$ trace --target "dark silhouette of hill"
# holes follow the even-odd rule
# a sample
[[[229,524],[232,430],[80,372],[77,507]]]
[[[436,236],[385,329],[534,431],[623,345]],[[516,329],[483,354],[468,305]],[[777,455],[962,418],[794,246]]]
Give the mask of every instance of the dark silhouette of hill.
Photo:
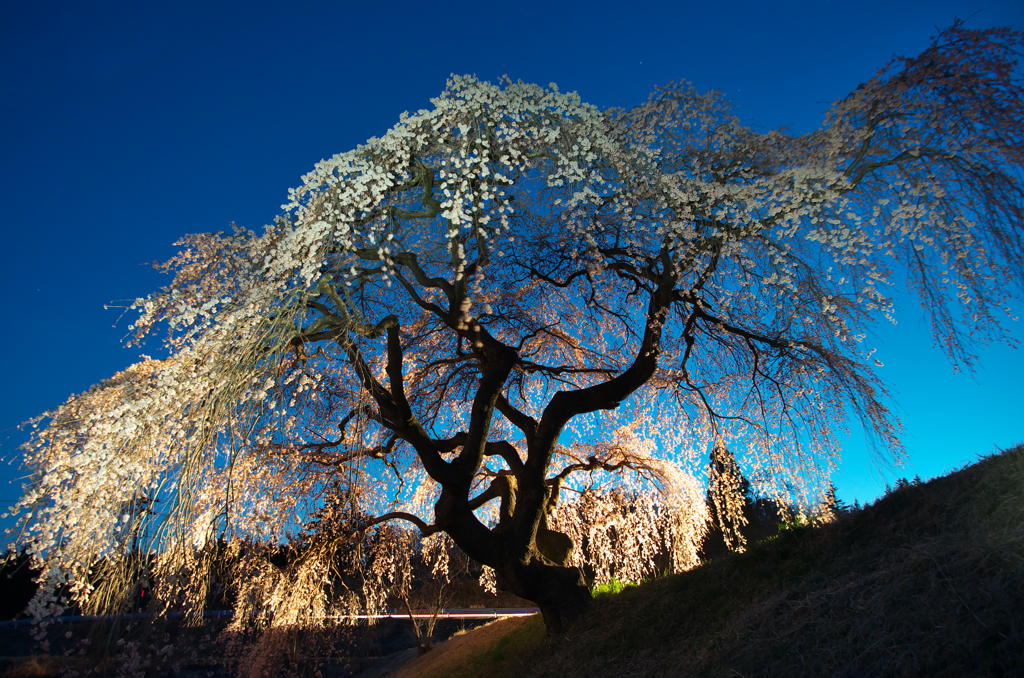
[[[444,678],[667,676],[842,676],[1024,676],[1024,444],[928,482],[902,480],[872,505],[841,513],[834,522],[818,527],[783,528],[775,537],[749,547],[746,553],[726,554],[691,571],[650,581],[617,594],[599,596],[591,613],[563,635],[546,638],[539,618],[513,625],[503,634],[498,623],[487,629],[493,640],[475,644],[476,650],[449,663]],[[395,678],[431,678],[435,674],[412,662],[394,674]]]

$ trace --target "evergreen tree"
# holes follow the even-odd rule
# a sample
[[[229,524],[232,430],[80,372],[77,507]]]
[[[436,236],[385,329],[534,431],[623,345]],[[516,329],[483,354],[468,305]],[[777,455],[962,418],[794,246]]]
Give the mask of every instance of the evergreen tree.
[[[742,552],[745,548],[746,540],[741,530],[748,522],[743,510],[748,504],[752,504],[750,486],[743,474],[733,454],[725,445],[723,440],[719,439],[711,452],[708,470],[708,480],[707,499],[713,522],[722,532],[726,544],[730,550]]]

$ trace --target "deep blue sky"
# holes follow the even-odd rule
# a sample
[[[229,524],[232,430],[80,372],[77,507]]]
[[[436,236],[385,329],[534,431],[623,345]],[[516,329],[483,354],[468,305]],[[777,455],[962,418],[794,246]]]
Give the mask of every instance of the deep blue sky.
[[[765,130],[787,125],[800,134],[818,127],[829,104],[872,76],[894,54],[917,55],[939,28],[974,14],[968,27],[1010,26],[1024,31],[1024,4],[1016,0],[883,0],[604,2],[219,2],[33,2],[4,2],[0,15],[0,195],[4,209],[0,274],[0,507],[20,495],[17,447],[24,439],[14,426],[136,361],[140,350],[122,347],[129,322],[102,305],[145,295],[168,281],[142,264],[171,257],[174,241],[184,233],[227,230],[231,221],[256,231],[278,214],[290,188],[319,160],[385,133],[404,111],[429,107],[452,71],[494,81],[501,75],[545,85],[552,81],[598,107],[638,104],[658,85],[683,78],[729,95],[744,122]],[[991,451],[1024,441],[1024,354],[999,345],[984,351],[975,377],[958,374],[933,346],[915,300],[903,296],[898,326],[878,325],[880,373],[890,387],[905,425],[910,464],[898,473],[873,473],[859,430],[845,443],[845,460],[836,481],[841,499],[873,500],[897,476],[933,477]],[[1010,324],[1014,337],[1024,338],[1020,322]],[[141,351],[159,355],[155,343]]]

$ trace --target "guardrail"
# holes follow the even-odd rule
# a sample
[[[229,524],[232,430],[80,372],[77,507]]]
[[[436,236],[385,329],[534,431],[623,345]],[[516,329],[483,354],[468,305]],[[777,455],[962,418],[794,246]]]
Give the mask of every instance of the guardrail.
[[[539,608],[463,608],[443,610],[437,614],[437,618],[458,619],[492,619],[528,616],[540,612]],[[387,609],[383,613],[375,614],[335,615],[327,618],[334,619],[381,619],[385,618],[408,619],[410,615],[394,609]],[[43,618],[50,623],[65,623],[108,620],[115,619],[117,615],[91,615],[87,616],[70,616]],[[235,610],[209,611],[203,613],[203,618],[227,617],[234,616]],[[0,622],[0,628],[32,624],[34,620],[30,618]],[[129,613],[121,616],[122,619],[151,619],[157,617],[158,613]],[[416,619],[431,619],[434,614],[413,614]],[[167,615],[172,618],[182,618],[186,615],[181,612],[171,612]],[[263,613],[271,617],[273,613]]]

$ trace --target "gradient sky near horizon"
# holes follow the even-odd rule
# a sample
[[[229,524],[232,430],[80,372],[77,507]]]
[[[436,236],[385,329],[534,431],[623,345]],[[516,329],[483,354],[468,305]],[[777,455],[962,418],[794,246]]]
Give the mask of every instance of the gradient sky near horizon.
[[[20,423],[138,361],[140,353],[163,355],[155,341],[140,349],[122,344],[131,320],[103,307],[145,295],[170,281],[145,265],[174,255],[173,243],[185,233],[228,230],[231,222],[258,231],[278,214],[290,188],[321,159],[348,150],[393,127],[402,112],[428,108],[453,72],[496,82],[501,75],[545,85],[551,82],[599,107],[639,105],[656,86],[680,79],[727,94],[743,122],[762,131],[785,126],[802,134],[818,128],[829,105],[875,74],[895,54],[914,56],[958,16],[971,28],[1007,26],[1024,31],[1024,4],[1016,0],[872,0],[609,2],[339,2],[84,2],[4,2],[0,15],[0,192],[4,207],[0,284],[0,512],[21,494]],[[920,306],[897,280],[898,324],[878,323],[874,342],[910,454],[905,468],[889,472],[873,464],[859,429],[843,440],[844,460],[834,479],[841,500],[872,501],[899,476],[928,479],[1024,440],[1024,352],[997,344],[980,351],[978,371],[958,373],[932,343]],[[1021,322],[1006,322],[1013,338],[1024,339]]]

